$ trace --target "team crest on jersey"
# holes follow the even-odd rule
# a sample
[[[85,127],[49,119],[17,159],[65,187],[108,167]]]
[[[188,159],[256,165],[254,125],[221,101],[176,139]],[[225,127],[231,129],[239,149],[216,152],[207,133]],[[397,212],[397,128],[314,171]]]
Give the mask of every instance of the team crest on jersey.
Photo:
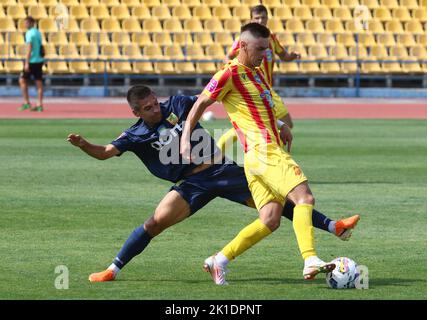
[[[173,113],[172,113],[166,118],[166,122],[167,120],[171,125],[175,126],[178,121],[179,120],[177,116]]]
[[[260,78],[258,74],[257,73],[254,77],[254,78],[258,84],[262,84],[261,78]]]
[[[267,61],[271,62],[273,59],[273,54],[271,49],[267,49],[265,52],[265,56],[267,60]]]
[[[206,90],[212,93],[213,92],[214,92],[217,87],[218,83],[218,81],[214,79],[211,79],[207,86],[206,85]]]
[[[260,94],[261,99],[266,99],[271,109],[272,108],[274,107],[274,103],[272,97],[272,96],[269,90],[264,90],[264,92]]]

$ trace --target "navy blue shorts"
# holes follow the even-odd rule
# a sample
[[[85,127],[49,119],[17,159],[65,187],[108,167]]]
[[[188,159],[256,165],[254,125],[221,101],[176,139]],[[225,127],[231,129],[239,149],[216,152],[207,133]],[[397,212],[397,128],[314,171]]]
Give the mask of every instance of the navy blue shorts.
[[[225,164],[216,164],[196,174],[190,176],[178,185],[173,186],[170,190],[175,190],[190,204],[190,215],[192,215],[216,197],[220,197],[242,204],[246,205],[246,201],[252,197],[248,186],[246,177],[243,168],[234,163],[229,163]]]

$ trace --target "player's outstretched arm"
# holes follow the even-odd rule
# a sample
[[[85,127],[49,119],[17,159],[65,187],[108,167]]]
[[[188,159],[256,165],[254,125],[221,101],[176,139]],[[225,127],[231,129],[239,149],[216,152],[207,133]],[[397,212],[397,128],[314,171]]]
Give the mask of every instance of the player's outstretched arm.
[[[69,134],[67,140],[73,145],[80,148],[83,151],[92,157],[101,160],[105,160],[119,154],[120,152],[115,146],[111,144],[105,145],[98,145],[92,144],[85,139],[81,136],[77,134]]]
[[[211,99],[207,96],[203,94],[201,94],[195,103],[192,107],[186,119],[181,140],[180,148],[181,148],[180,152],[184,159],[190,160],[190,152],[191,146],[190,141],[191,133],[194,128],[201,117],[206,108],[215,102],[215,101]]]
[[[292,61],[296,59],[300,59],[301,58],[301,54],[297,52],[291,52],[283,51],[279,56],[282,61]]]

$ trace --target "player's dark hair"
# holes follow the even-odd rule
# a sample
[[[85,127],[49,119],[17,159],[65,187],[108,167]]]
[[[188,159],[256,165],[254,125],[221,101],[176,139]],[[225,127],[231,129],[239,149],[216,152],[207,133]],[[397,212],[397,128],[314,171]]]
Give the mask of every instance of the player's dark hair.
[[[35,19],[31,16],[27,16],[24,20],[32,24],[35,24]]]
[[[127,93],[127,99],[128,103],[133,110],[138,111],[140,107],[139,102],[139,101],[144,99],[148,97],[152,92],[152,91],[149,87],[142,85],[135,85],[130,88]]]
[[[264,5],[260,4],[255,6],[250,9],[250,14],[251,18],[252,18],[254,14],[259,14],[264,13],[268,15],[268,13],[267,9]]]
[[[254,23],[256,22],[252,23],[249,23],[241,27],[241,33],[248,31],[249,32],[256,38],[268,38],[270,35],[270,30],[266,27],[258,23]]]

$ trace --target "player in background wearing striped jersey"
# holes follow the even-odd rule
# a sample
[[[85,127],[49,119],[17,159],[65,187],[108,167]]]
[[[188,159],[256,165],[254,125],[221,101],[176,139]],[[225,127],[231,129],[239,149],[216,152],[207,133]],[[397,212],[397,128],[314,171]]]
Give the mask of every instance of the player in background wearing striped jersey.
[[[244,171],[260,217],[240,231],[238,235],[219,252],[205,260],[204,269],[210,272],[215,283],[219,285],[227,284],[225,277],[227,271],[226,267],[229,262],[270,234],[280,226],[280,215],[287,199],[295,204],[293,226],[300,251],[304,260],[303,277],[308,280],[312,279],[319,273],[330,272],[336,266],[332,263],[326,263],[319,258],[315,250],[312,217],[314,198],[308,185],[307,179],[298,165],[284,149],[281,138],[290,129],[282,123],[277,125],[277,113],[272,96],[271,88],[259,67],[263,60],[265,52],[269,47],[270,30],[259,23],[250,23],[242,27],[240,37],[240,50],[238,55],[214,75],[199,97],[188,115],[181,138],[181,153],[184,159],[191,160],[191,133],[206,108],[216,101],[222,102],[236,131],[244,150]]]
[[[280,43],[275,35],[271,32],[269,39],[269,47],[266,51],[260,67],[264,73],[267,81],[270,86],[274,102],[276,107],[279,112],[277,115],[279,119],[285,123],[289,128],[293,129],[293,122],[291,116],[288,111],[281,98],[275,91],[273,88],[273,72],[275,61],[275,54],[283,61],[292,61],[301,57],[299,53],[295,52],[287,52]],[[251,17],[251,22],[255,22],[267,26],[268,18],[268,13],[267,8],[263,5],[258,5],[250,9]],[[237,140],[236,132],[231,128],[218,139],[217,144],[220,149],[225,152],[227,144],[236,142]],[[231,49],[228,53],[224,61],[227,62],[233,59],[238,55],[240,48],[240,42],[238,37],[234,42]]]

